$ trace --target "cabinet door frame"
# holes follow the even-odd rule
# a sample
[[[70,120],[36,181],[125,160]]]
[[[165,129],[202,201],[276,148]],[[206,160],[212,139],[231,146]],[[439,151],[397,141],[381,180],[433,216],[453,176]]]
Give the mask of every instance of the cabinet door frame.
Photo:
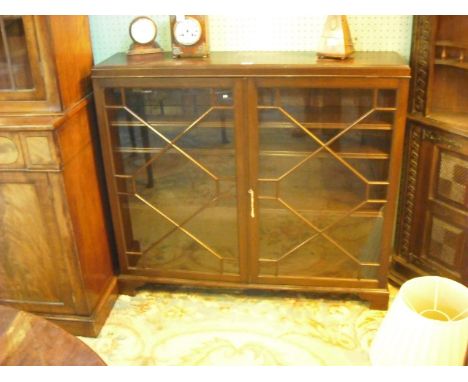
[[[396,202],[402,157],[406,110],[406,102],[408,90],[408,80],[401,78],[391,78],[340,76],[301,76],[287,78],[257,77],[248,80],[246,101],[249,105],[247,110],[249,131],[249,188],[258,196],[257,190],[259,141],[259,131],[257,115],[257,91],[260,87],[313,88],[353,89],[394,89],[396,92],[394,121],[392,131],[389,165],[387,200],[383,223],[381,241],[380,266],[378,272],[377,280],[328,278],[323,277],[259,276],[259,225],[258,212],[254,218],[249,218],[249,282],[263,284],[313,285],[320,287],[343,287],[386,288],[389,260],[393,251],[392,244],[393,229],[395,224]],[[258,200],[256,195],[254,202],[256,211]]]
[[[120,269],[123,274],[132,275],[147,276],[154,280],[169,278],[174,279],[186,279],[204,281],[246,282],[247,278],[247,228],[245,223],[247,219],[247,197],[245,193],[247,181],[247,137],[245,120],[244,87],[241,79],[207,77],[203,78],[197,77],[190,78],[182,77],[150,77],[140,78],[136,77],[116,78],[96,78],[93,82],[102,152],[112,218],[119,261]],[[154,269],[132,267],[127,256],[126,233],[124,222],[117,193],[117,184],[114,176],[115,168],[112,152],[111,138],[108,127],[109,123],[105,109],[105,88],[157,88],[174,88],[178,89],[209,88],[228,88],[233,90],[233,109],[235,124],[235,136],[237,196],[237,229],[238,243],[239,275],[223,275],[212,273],[169,271]]]

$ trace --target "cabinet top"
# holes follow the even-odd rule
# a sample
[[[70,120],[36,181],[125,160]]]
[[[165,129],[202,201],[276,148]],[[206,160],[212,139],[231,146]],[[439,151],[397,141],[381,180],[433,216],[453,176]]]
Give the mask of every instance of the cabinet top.
[[[126,53],[117,53],[93,68],[93,78],[102,77],[169,76],[262,76],[301,75],[305,76],[322,75],[348,75],[410,77],[410,68],[403,58],[395,52],[355,52],[352,57],[344,60],[334,59],[318,59],[315,52],[212,52],[208,58],[174,58],[169,52],[159,59],[149,59],[138,62],[128,62]]]

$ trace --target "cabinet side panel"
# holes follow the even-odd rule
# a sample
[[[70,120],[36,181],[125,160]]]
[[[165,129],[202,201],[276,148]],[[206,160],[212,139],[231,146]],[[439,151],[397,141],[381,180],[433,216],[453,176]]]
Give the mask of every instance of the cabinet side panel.
[[[63,108],[65,110],[78,101],[86,94],[91,91],[90,77],[92,62],[92,53],[89,27],[88,16],[48,16],[55,56],[56,68]]]
[[[113,274],[111,259],[111,255],[102,204],[101,193],[99,186],[94,152],[90,134],[90,104],[83,103],[83,107],[64,123],[59,130],[59,142],[63,153],[62,157],[66,159],[63,172],[69,211],[71,217],[81,269],[86,290],[89,294],[88,300],[91,307],[95,306],[98,300],[111,281]],[[70,150],[77,135],[80,137],[79,150]],[[65,155],[65,151],[73,152],[73,155]]]

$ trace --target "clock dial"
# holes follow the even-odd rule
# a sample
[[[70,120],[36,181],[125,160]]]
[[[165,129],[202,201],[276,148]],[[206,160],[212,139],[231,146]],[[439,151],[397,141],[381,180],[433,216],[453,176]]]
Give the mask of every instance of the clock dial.
[[[174,26],[174,36],[178,43],[183,45],[190,46],[196,44],[200,39],[202,35],[202,28],[198,20],[191,18],[186,18],[186,19],[176,22]]]
[[[132,39],[136,42],[140,44],[148,44],[156,38],[157,30],[155,23],[149,18],[145,17],[141,17],[134,20],[130,26],[130,35]]]

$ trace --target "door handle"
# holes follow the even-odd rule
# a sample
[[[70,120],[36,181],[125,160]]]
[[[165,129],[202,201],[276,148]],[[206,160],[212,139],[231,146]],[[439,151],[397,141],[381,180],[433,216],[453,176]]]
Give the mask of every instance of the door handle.
[[[250,216],[253,218],[255,218],[255,198],[255,194],[253,190],[251,189],[249,189],[248,192],[250,195]]]

